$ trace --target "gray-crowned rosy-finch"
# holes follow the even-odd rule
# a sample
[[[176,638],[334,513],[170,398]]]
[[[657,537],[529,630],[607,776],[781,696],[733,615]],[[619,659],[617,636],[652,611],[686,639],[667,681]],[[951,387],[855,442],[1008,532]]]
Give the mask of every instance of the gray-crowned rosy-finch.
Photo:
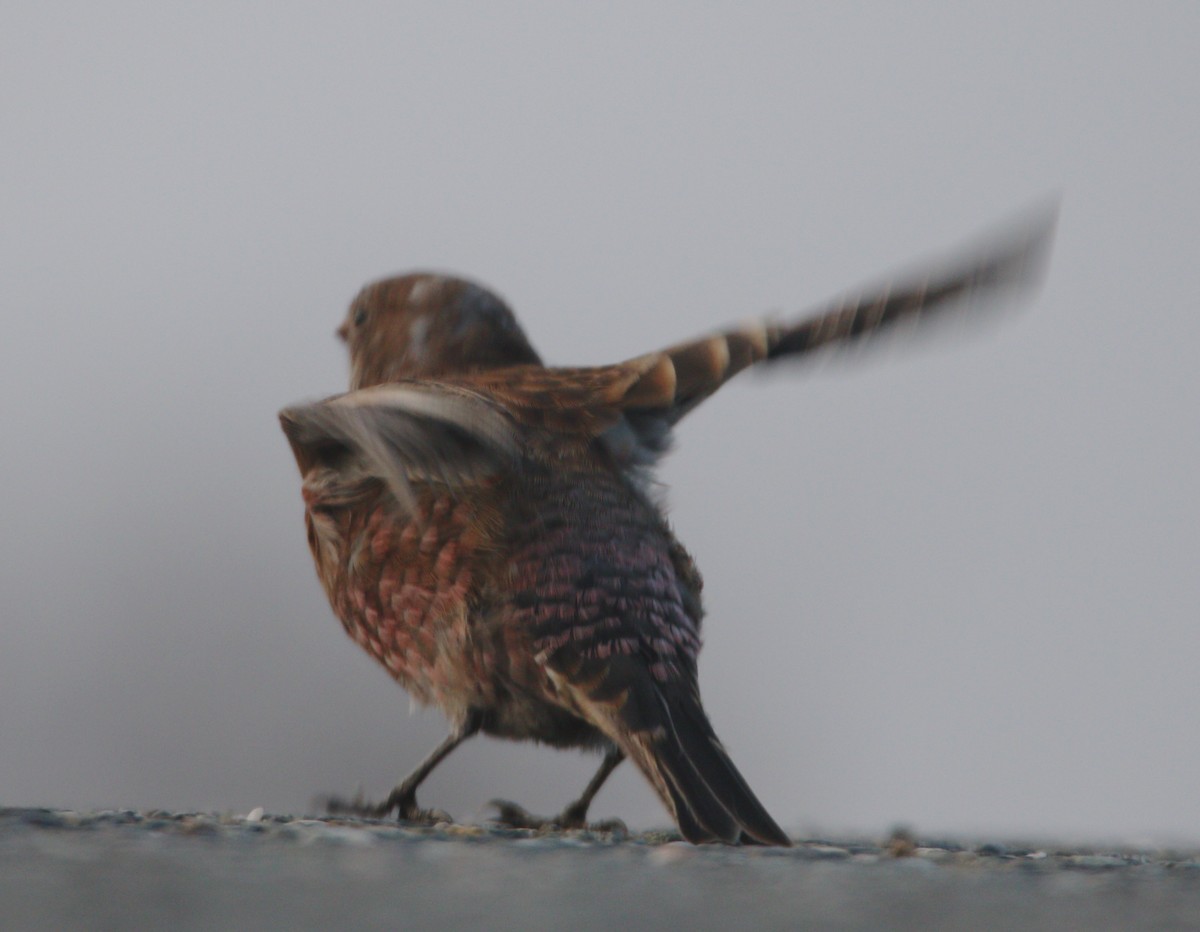
[[[582,825],[591,800],[611,771],[627,756],[636,764],[690,841],[790,843],[735,768],[702,708],[696,677],[702,614],[700,574],[648,490],[651,469],[668,448],[675,423],[744,368],[861,340],[906,320],[917,322],[1035,282],[1051,235],[1053,219],[1045,216],[926,274],[908,275],[790,322],[761,320],[611,366],[546,368],[504,302],[476,284],[436,274],[411,274],[370,284],[354,301],[340,330],[352,363],[351,392],[280,412],[302,475],[308,538],[321,582],[344,629],[420,702],[437,705],[452,721],[452,733],[378,806],[350,809],[419,819],[415,790],[432,769],[463,740],[474,733],[603,751],[603,764],[581,797],[554,821]],[[532,819],[516,806],[502,804],[502,815],[519,822]]]

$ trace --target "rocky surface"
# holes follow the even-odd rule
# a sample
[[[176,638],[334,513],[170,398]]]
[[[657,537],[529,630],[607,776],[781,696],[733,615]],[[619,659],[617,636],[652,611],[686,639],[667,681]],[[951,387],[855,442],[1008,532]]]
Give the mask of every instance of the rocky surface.
[[[964,844],[897,833],[883,842],[802,840],[790,849],[686,845],[670,833],[520,831],[497,824],[417,826],[370,820],[292,818],[286,816],[117,811],[85,813],[43,809],[0,809],[0,929],[169,928],[590,929],[691,927],[881,929],[1200,928],[1200,852],[1059,847],[992,843]]]

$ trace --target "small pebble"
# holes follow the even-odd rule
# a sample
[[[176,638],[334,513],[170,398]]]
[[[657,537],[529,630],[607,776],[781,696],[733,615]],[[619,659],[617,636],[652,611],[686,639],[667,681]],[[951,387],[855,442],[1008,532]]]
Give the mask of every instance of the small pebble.
[[[1110,869],[1125,866],[1129,863],[1126,859],[1118,856],[1096,855],[1071,855],[1062,859],[1065,866],[1086,869]]]
[[[22,815],[22,821],[28,825],[45,828],[52,828],[64,826],[65,821],[60,814],[50,810],[37,809],[35,810],[26,810]]]
[[[655,866],[666,866],[690,860],[699,849],[685,842],[671,842],[655,847],[648,856],[648,861]]]
[[[841,847],[823,844],[801,846],[801,850],[813,858],[819,860],[843,860],[851,857],[850,851]],[[786,849],[766,849],[770,850],[778,850],[786,852]]]
[[[916,840],[912,832],[906,828],[901,827],[894,829],[885,845],[887,853],[896,858],[904,858],[913,856],[917,848]]]

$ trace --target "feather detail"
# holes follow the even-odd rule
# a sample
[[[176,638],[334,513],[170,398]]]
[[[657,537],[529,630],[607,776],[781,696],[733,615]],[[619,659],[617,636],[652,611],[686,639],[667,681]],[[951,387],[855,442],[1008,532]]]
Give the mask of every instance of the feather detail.
[[[336,474],[349,484],[373,478],[384,482],[403,508],[412,508],[414,482],[440,484],[456,490],[511,467],[518,460],[517,439],[505,411],[482,396],[456,386],[433,383],[394,383],[367,388],[314,403],[284,409],[279,417],[304,475],[318,467]]]

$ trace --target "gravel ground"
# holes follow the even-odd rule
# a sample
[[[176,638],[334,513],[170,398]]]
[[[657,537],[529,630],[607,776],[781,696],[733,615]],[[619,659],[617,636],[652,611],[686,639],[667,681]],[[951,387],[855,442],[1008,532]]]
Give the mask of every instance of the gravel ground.
[[[965,845],[898,834],[884,843],[802,840],[792,850],[687,846],[668,833],[531,832],[493,824],[419,826],[373,821],[195,813],[112,811],[86,813],[40,809],[0,809],[0,929],[49,929],[577,929],[674,928],[970,929],[1200,929],[1200,851],[1090,850],[993,844]]]

